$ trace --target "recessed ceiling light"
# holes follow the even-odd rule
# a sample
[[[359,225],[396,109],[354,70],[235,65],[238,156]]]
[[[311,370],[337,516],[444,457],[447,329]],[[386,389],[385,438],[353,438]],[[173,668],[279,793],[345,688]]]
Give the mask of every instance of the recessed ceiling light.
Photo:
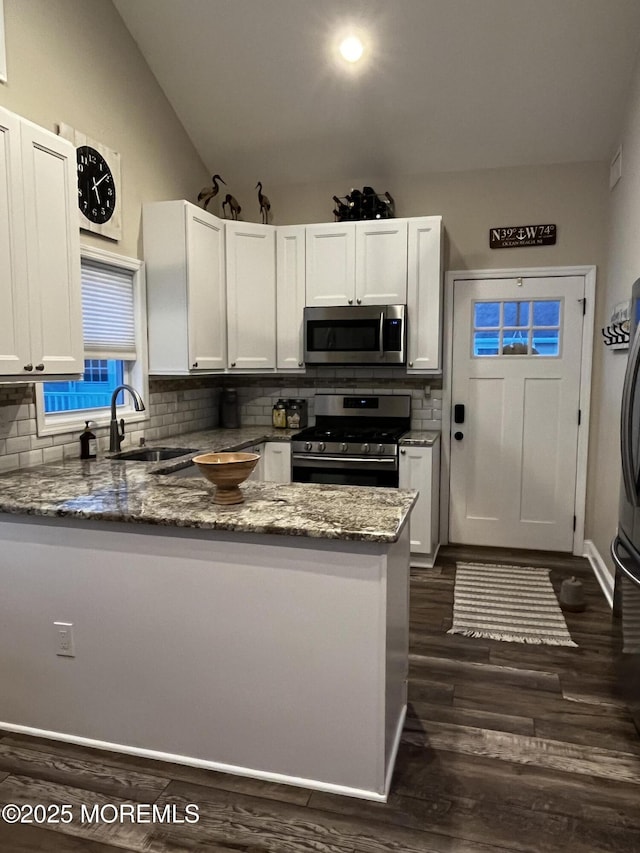
[[[340,52],[344,59],[353,63],[357,62],[362,56],[364,48],[362,42],[357,36],[351,35],[344,39],[341,43],[339,47]]]

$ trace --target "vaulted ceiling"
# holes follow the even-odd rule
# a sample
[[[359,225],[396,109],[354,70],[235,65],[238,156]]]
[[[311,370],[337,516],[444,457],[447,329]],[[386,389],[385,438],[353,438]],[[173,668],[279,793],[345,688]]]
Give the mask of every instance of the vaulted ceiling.
[[[609,159],[615,149],[640,39],[640,0],[114,0],[115,4],[210,172],[256,174],[269,183],[340,179],[369,175],[377,176]],[[353,67],[338,59],[335,43],[349,29],[359,30],[366,47],[365,57]]]

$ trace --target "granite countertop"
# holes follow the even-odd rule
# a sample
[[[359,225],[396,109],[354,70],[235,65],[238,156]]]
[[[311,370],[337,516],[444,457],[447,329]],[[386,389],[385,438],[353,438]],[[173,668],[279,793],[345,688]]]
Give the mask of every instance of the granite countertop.
[[[294,483],[290,484],[247,482],[241,486],[246,502],[232,506],[219,506],[213,503],[214,487],[203,478],[178,478],[162,472],[182,467],[190,460],[188,456],[157,463],[131,462],[102,458],[95,460],[72,459],[4,474],[0,478],[0,512],[21,515],[113,521],[250,533],[273,534],[326,539],[388,543],[396,541],[417,498],[416,491]],[[292,432],[259,427],[235,430],[215,430],[185,434],[149,445],[196,447],[206,450],[236,449],[264,440],[288,440]]]
[[[436,431],[412,430],[404,434],[399,441],[400,446],[428,447],[433,446],[440,437],[440,433]]]

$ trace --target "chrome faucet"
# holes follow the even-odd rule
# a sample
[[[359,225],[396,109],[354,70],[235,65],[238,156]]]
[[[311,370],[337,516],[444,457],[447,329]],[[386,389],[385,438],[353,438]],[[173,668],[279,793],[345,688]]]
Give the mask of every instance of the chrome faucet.
[[[109,453],[119,452],[125,433],[124,419],[120,419],[120,426],[118,425],[116,413],[116,401],[118,394],[122,390],[128,390],[133,398],[135,411],[145,411],[145,406],[139,393],[131,386],[127,384],[123,384],[116,387],[112,393],[111,404],[110,437]]]

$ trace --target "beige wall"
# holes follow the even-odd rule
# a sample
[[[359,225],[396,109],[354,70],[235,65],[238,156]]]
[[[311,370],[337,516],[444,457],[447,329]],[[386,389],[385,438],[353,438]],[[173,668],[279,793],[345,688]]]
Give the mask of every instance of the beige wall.
[[[195,200],[201,187],[209,181],[207,171],[110,0],[4,0],[5,12],[8,83],[0,86],[0,104],[54,132],[60,122],[66,123],[120,153],[122,164],[122,209],[123,239],[118,243],[83,233],[82,238],[85,243],[133,257],[141,257],[141,205],[143,201],[186,197]]]
[[[598,321],[599,327],[607,324],[611,309],[617,302],[629,299],[632,283],[640,277],[640,57],[635,70],[627,108],[625,124],[620,138],[623,148],[623,175],[609,196],[609,221],[607,287]],[[594,396],[598,405],[591,464],[595,487],[589,495],[592,538],[601,554],[611,566],[607,548],[616,530],[620,479],[619,418],[622,386],[627,352],[613,352],[600,345],[599,369],[594,377]]]

